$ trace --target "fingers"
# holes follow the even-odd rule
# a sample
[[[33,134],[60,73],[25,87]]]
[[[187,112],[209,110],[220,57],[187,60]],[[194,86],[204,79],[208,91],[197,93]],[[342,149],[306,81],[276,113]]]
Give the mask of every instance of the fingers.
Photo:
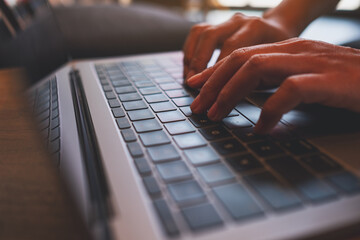
[[[276,93],[275,93],[266,101],[264,105],[259,119],[255,127],[255,132],[262,134],[270,132],[273,127],[279,122],[282,117],[282,115],[288,112],[294,108],[302,102],[311,103],[324,101],[328,96],[327,91],[323,91],[324,87],[323,77],[319,74],[303,74],[289,77],[282,83]]]
[[[206,87],[204,92],[202,89],[199,96],[199,104],[195,101],[198,105],[196,110],[200,112],[209,109],[208,116],[212,121],[218,121],[227,116],[230,111],[235,107],[237,103],[260,85],[277,85],[290,76],[305,73],[311,71],[312,65],[307,61],[307,57],[302,55],[278,54],[260,54],[252,56],[228,81],[220,80],[225,83],[220,91],[217,86],[207,89]],[[217,71],[214,72],[213,76],[216,76],[217,72],[223,67],[219,67]],[[209,96],[216,95],[215,99]],[[278,82],[266,82],[269,81],[273,81],[275,80]],[[215,82],[220,81],[218,78]],[[208,82],[213,79],[211,77]],[[208,84],[207,82],[203,88]]]
[[[202,87],[203,85],[209,78],[214,72],[217,69],[222,65],[225,60],[226,59],[222,59],[222,60],[218,62],[213,66],[208,68],[200,73],[193,76],[188,79],[187,84],[189,87],[197,89]]]
[[[220,62],[213,67],[215,69],[210,69],[203,74],[198,74],[199,78],[199,84],[205,83],[201,89],[200,93],[193,102],[191,106],[191,111],[197,114],[203,113],[206,109],[204,107],[204,102],[213,102],[216,100],[217,94],[226,83],[237,70],[237,65],[236,61],[232,61],[230,57],[224,59],[223,62]],[[218,79],[215,81],[207,81],[207,80],[211,74],[210,79],[213,78]],[[193,80],[194,81],[198,79]]]
[[[246,18],[243,14],[236,14],[228,21],[216,26],[202,25],[194,27],[189,36],[184,48],[185,55],[184,62],[184,73],[187,79],[205,69],[213,53],[217,46],[221,44],[237,30],[242,24]]]
[[[265,44],[236,50],[231,55],[227,56],[233,59],[229,61],[239,62],[237,67],[241,67],[241,65],[247,61],[250,57],[256,54],[263,53],[268,53],[275,52],[282,53],[280,52],[296,53],[296,48],[295,51],[291,49],[292,45],[290,45],[299,41],[298,39],[288,39],[290,40],[283,41],[276,44]],[[198,88],[202,87],[205,82],[211,77],[215,70],[216,70],[225,62],[226,58],[224,58],[218,62],[211,68],[205,70],[201,73],[188,78],[187,83],[190,87],[194,88]],[[215,81],[217,80],[212,80]]]
[[[256,21],[253,21],[246,23],[242,28],[226,40],[225,40],[223,45],[221,49],[221,52],[218,58],[218,60],[220,60],[229,55],[235,50],[239,48],[256,45],[261,43],[261,35],[258,34],[258,31],[261,31],[261,29],[257,29],[256,30],[255,25],[259,26]]]
[[[184,76],[187,76],[188,72],[189,64],[190,66],[191,58],[193,57],[198,38],[202,31],[210,27],[210,25],[208,24],[198,24],[191,28],[189,35],[186,40],[183,48],[184,56]]]

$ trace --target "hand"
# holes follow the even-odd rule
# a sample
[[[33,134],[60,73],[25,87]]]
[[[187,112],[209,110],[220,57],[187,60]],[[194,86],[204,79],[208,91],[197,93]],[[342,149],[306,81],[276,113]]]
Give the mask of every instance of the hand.
[[[278,89],[264,104],[261,115],[254,130],[259,133],[267,133],[273,128],[283,115],[301,103],[320,103],[328,106],[345,108],[353,111],[360,112],[360,50],[338,46],[322,42],[306,40],[296,38],[277,43],[261,45],[238,49],[212,67],[194,76],[188,80],[188,86],[195,88],[203,87],[191,106],[192,111],[197,114],[205,112],[209,109],[208,116],[212,121],[218,121],[227,116],[237,103],[257,88],[274,87],[280,85]]]
[[[218,46],[222,49],[218,60],[224,58],[236,49],[243,47],[265,43],[277,42],[295,36],[281,24],[275,20],[256,17],[249,17],[237,12],[231,19],[224,23],[216,26],[208,25],[210,24],[200,24],[196,25],[192,28],[183,48],[184,54],[184,77],[188,78],[200,72],[205,69],[214,51]]]

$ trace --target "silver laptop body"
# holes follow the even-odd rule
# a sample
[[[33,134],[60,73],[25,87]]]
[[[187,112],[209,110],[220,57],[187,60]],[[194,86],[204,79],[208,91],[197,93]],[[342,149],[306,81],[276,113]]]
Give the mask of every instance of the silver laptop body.
[[[311,123],[312,119],[298,120],[307,114],[297,110],[285,115],[274,136],[258,137],[250,132],[259,109],[252,104],[261,104],[263,93],[256,94],[239,105],[225,121],[219,125],[189,114],[189,104],[196,93],[181,86],[182,53],[174,52],[106,59],[71,62],[38,83],[29,90],[34,106],[34,112],[39,120],[42,132],[55,162],[66,182],[90,230],[96,239],[124,239],[128,240],[159,239],[296,239],[319,237],[341,238],[345,235],[357,231],[360,220],[360,132],[358,128],[352,131],[312,131]],[[48,102],[49,114],[39,111],[39,100]],[[355,121],[356,114],[343,115],[349,126]],[[330,118],[326,127],[334,127]],[[44,120],[51,122],[44,125]],[[246,115],[247,111],[254,115]]]

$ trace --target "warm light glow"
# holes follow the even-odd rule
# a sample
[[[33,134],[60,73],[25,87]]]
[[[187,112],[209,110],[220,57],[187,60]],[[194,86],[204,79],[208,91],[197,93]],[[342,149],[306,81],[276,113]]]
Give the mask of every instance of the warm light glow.
[[[271,0],[273,1],[265,0],[217,0],[220,5],[228,7],[243,7],[248,6],[260,8],[270,8],[274,7],[279,4],[282,0]],[[339,4],[337,9],[346,10],[352,10],[356,9],[360,7],[360,0],[341,0]]]

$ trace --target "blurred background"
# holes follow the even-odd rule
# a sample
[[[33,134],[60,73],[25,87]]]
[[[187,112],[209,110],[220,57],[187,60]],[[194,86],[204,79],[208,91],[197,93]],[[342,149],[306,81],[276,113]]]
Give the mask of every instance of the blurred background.
[[[107,57],[145,53],[181,50],[189,30],[194,23],[205,22],[212,24],[218,24],[227,20],[236,12],[241,12],[247,15],[261,16],[264,11],[279,4],[282,0],[0,0],[0,68],[17,67],[25,67],[33,82],[43,77],[63,64],[72,59]],[[353,42],[360,44],[360,0],[341,0],[336,11],[328,16],[324,16],[316,20],[302,33],[301,37],[329,42],[335,44],[345,44]]]
[[[48,0],[52,6],[90,5],[99,4],[117,4],[125,6],[138,3],[145,3],[162,6],[163,8],[168,8],[181,14],[189,20],[194,22],[207,21],[211,23],[218,23],[226,20],[231,16],[233,11],[243,11],[251,15],[260,15],[265,9],[274,7],[282,1],[280,0]],[[48,2],[45,0],[0,0],[5,2],[8,6],[15,10],[16,17],[20,19],[20,27],[24,27],[35,14],[41,14],[41,8]],[[342,0],[338,6],[338,10],[336,15],[359,16],[360,0]]]

